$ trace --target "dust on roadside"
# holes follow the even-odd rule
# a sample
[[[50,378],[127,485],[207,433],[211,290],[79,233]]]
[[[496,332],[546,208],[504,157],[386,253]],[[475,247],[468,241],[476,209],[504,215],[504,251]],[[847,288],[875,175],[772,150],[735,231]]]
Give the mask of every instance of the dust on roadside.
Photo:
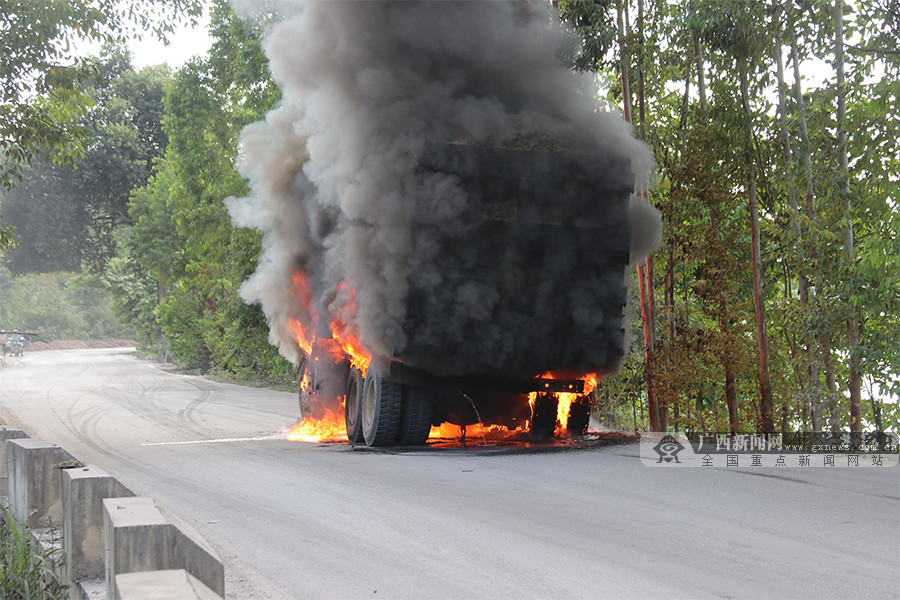
[[[84,349],[112,348],[121,347],[135,347],[139,344],[135,340],[117,339],[107,339],[105,340],[82,341],[80,340],[57,340],[50,342],[42,342],[36,341],[32,343],[31,351],[61,350]]]

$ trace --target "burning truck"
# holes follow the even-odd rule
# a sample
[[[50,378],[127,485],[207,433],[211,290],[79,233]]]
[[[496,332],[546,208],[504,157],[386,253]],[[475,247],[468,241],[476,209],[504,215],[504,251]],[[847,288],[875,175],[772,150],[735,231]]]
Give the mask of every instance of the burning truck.
[[[543,2],[409,2],[311,3],[273,30],[267,48],[272,72],[284,91],[281,105],[242,134],[239,168],[250,182],[251,195],[228,203],[235,223],[263,230],[263,252],[256,273],[241,289],[245,300],[262,304],[271,325],[270,339],[299,367],[302,427],[328,438],[343,430],[350,442],[372,445],[421,445],[441,424],[495,426],[542,436],[586,430],[593,386],[622,363],[625,345],[626,270],[630,257],[651,250],[658,228],[658,215],[632,193],[649,182],[650,158],[617,114],[595,110],[592,82],[569,71],[562,60],[573,39]]]

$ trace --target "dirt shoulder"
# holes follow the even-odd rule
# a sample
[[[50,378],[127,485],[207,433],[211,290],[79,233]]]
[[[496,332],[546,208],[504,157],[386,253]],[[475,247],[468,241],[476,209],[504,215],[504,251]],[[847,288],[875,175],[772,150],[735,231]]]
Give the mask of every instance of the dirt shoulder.
[[[115,339],[110,339],[106,340],[83,341],[77,340],[58,340],[50,342],[33,342],[31,351],[58,350],[85,349],[125,347],[137,346],[138,344],[135,340]]]

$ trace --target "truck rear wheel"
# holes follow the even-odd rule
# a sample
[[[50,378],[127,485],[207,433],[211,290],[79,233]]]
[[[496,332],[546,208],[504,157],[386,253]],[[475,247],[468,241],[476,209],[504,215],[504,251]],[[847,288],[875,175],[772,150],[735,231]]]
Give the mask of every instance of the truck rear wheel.
[[[402,413],[403,387],[370,369],[365,381],[362,408],[362,421],[363,435],[367,446],[382,446],[393,445],[397,442]]]
[[[567,431],[570,436],[582,436],[586,433],[589,423],[590,418],[591,400],[590,396],[586,395],[578,398],[571,404],[569,414],[567,425]]]
[[[348,375],[345,396],[345,418],[346,430],[349,443],[353,444],[362,443],[364,439],[362,424],[362,396],[364,388],[363,378],[359,370],[355,368],[351,368]]]
[[[433,397],[431,391],[426,388],[407,386],[403,401],[403,407],[398,439],[399,445],[407,445],[416,446],[425,444],[429,436],[433,414]]]
[[[557,421],[558,399],[553,394],[539,393],[536,398],[532,410],[532,414],[530,424],[530,430],[532,437],[539,439],[551,439],[554,435]]]

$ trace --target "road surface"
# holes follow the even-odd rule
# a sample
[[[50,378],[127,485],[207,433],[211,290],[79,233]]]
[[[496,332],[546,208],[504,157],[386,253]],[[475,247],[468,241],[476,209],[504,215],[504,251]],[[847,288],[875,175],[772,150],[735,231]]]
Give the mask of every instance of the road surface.
[[[297,402],[294,394],[246,388],[168,372],[155,363],[136,359],[131,349],[33,352],[0,368],[0,420],[64,448],[84,462],[98,465],[138,494],[148,496],[189,523],[218,551],[225,564],[228,599],[336,599],[785,598],[900,598],[900,468],[700,469],[649,468],[640,463],[637,444],[564,451],[500,448],[428,449],[389,451],[286,441],[285,430],[296,418]]]

